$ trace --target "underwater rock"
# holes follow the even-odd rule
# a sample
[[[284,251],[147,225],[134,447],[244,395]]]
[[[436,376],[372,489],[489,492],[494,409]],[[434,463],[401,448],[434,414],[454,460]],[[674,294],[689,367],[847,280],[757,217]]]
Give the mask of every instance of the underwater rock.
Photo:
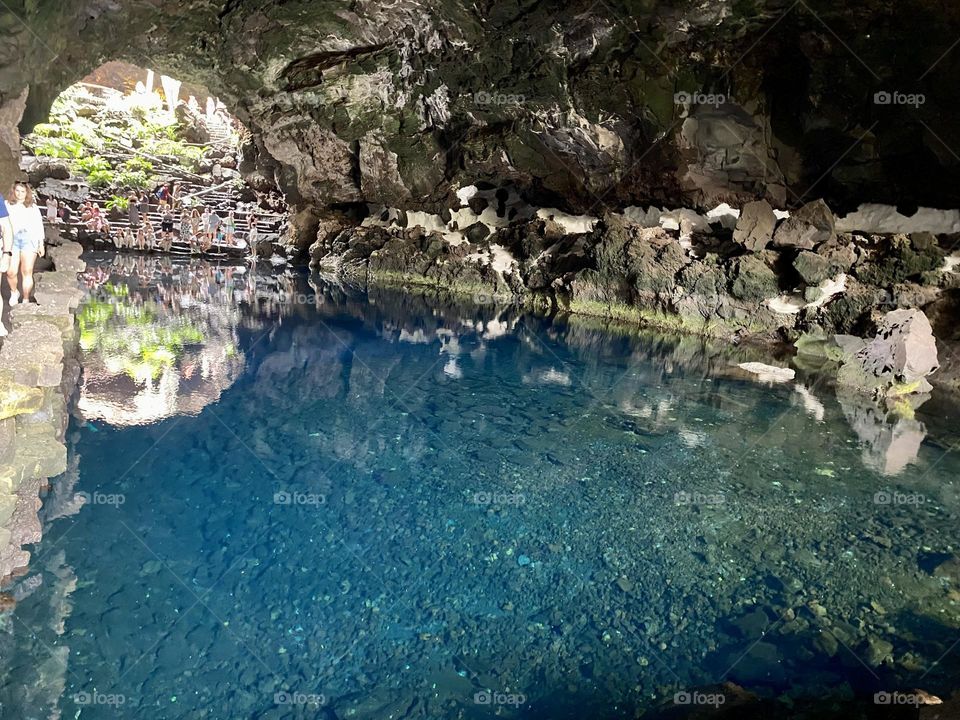
[[[794,370],[789,368],[778,367],[758,362],[747,362],[737,365],[742,369],[757,376],[759,380],[766,382],[778,382],[776,383],[788,382],[794,379],[796,374]]]

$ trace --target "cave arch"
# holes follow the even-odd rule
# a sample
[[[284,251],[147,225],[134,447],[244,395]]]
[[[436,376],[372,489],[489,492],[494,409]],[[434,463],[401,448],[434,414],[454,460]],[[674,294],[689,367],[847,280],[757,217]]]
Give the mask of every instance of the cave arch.
[[[299,246],[310,243],[320,218],[338,208],[367,203],[438,212],[454,203],[456,187],[480,180],[507,181],[570,212],[596,212],[636,205],[709,207],[720,202],[740,203],[762,197],[796,206],[812,187],[834,205],[848,207],[864,201],[897,202],[907,192],[911,203],[936,207],[960,207],[960,136],[954,78],[960,70],[960,52],[949,51],[960,31],[960,8],[941,6],[935,12],[919,0],[896,4],[867,1],[852,8],[817,0],[787,10],[770,0],[735,9],[719,4],[651,2],[639,9],[625,2],[522,8],[503,0],[483,4],[451,2],[428,8],[405,0],[389,5],[336,1],[268,5],[250,0],[151,5],[125,0],[108,5],[74,0],[44,6],[20,0],[2,13],[10,42],[0,58],[0,127],[3,143],[0,172],[8,173],[17,155],[14,134],[42,118],[56,94],[108,59],[124,60],[207,86],[255,136],[247,169],[276,184],[288,199]],[[808,66],[801,88],[784,83],[781,60],[800,53]],[[731,111],[684,101],[714,88],[731,93]],[[925,103],[913,106],[877,103],[877,92],[922,93]],[[901,62],[903,43],[912,42],[918,52]]]

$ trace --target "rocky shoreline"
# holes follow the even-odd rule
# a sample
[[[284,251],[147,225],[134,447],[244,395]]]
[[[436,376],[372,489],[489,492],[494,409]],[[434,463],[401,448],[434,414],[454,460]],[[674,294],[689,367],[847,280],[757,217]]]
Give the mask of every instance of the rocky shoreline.
[[[37,274],[36,304],[17,305],[10,309],[12,329],[0,349],[0,489],[0,583],[7,584],[11,578],[26,568],[31,556],[22,546],[40,541],[41,526],[38,514],[42,503],[41,496],[49,486],[49,481],[67,470],[67,451],[64,441],[69,415],[69,402],[78,384],[80,369],[76,359],[77,339],[74,314],[84,295],[77,282],[77,274],[86,266],[80,258],[82,246],[72,242],[47,247],[55,269]],[[16,603],[16,596],[0,592],[0,602],[7,606]]]
[[[615,319],[728,340],[794,344],[804,335],[845,334],[871,338],[885,313],[913,308],[925,312],[939,341],[955,341],[953,321],[960,296],[959,255],[954,253],[958,237],[948,219],[920,213],[912,220],[891,212],[878,218],[865,211],[838,220],[822,200],[810,203],[793,213],[776,211],[765,201],[749,203],[740,211],[724,206],[704,215],[690,211],[628,210],[595,218],[526,207],[501,190],[474,192],[462,207],[436,216],[374,207],[358,225],[339,218],[322,225],[310,252],[310,267],[364,284],[420,286],[473,296],[478,303],[517,303],[554,313],[569,313]],[[870,230],[843,230],[857,224]]]

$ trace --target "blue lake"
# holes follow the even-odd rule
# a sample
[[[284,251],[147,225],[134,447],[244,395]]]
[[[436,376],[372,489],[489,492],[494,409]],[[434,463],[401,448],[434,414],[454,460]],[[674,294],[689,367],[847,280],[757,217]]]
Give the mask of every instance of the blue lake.
[[[86,277],[90,298],[80,313],[83,376],[68,436],[70,470],[52,484],[42,511],[44,537],[14,592],[19,602],[0,628],[2,718],[582,718],[687,717],[690,711],[730,710],[754,694],[761,709],[729,717],[775,717],[880,712],[918,689],[949,696],[960,672],[960,536],[960,458],[948,451],[958,441],[956,408],[935,398],[910,417],[885,417],[865,400],[838,395],[827,377],[802,369],[794,383],[762,385],[735,365],[764,357],[755,350],[710,345],[699,340],[545,319],[522,311],[380,290],[364,293],[300,274],[103,257],[92,258]]]

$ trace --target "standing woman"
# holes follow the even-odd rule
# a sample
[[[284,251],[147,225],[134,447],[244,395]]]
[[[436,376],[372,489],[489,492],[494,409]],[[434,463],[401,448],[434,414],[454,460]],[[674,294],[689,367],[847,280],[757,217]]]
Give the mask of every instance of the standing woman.
[[[224,224],[225,241],[228,247],[233,247],[236,228],[235,214],[233,210],[230,210]]]
[[[131,192],[128,196],[128,219],[130,228],[136,229],[140,224],[139,199],[135,192]]]
[[[201,240],[201,216],[198,208],[194,207],[190,216],[190,242],[191,252],[194,252],[198,250]]]
[[[248,248],[251,254],[253,261],[256,262],[257,258],[258,230],[258,219],[256,213],[251,213],[248,219],[248,233],[247,238]]]
[[[190,218],[187,210],[183,209],[181,213],[179,237],[181,243],[185,243],[192,246],[191,229]]]
[[[10,288],[10,305],[16,304],[21,296],[17,291],[18,283],[18,273],[22,274],[22,298],[24,303],[28,302],[34,286],[33,273],[34,264],[38,255],[44,255],[44,238],[43,219],[39,209],[35,202],[32,190],[26,183],[16,182],[13,188],[13,201],[8,208],[14,232],[14,238],[9,266],[6,273]]]

